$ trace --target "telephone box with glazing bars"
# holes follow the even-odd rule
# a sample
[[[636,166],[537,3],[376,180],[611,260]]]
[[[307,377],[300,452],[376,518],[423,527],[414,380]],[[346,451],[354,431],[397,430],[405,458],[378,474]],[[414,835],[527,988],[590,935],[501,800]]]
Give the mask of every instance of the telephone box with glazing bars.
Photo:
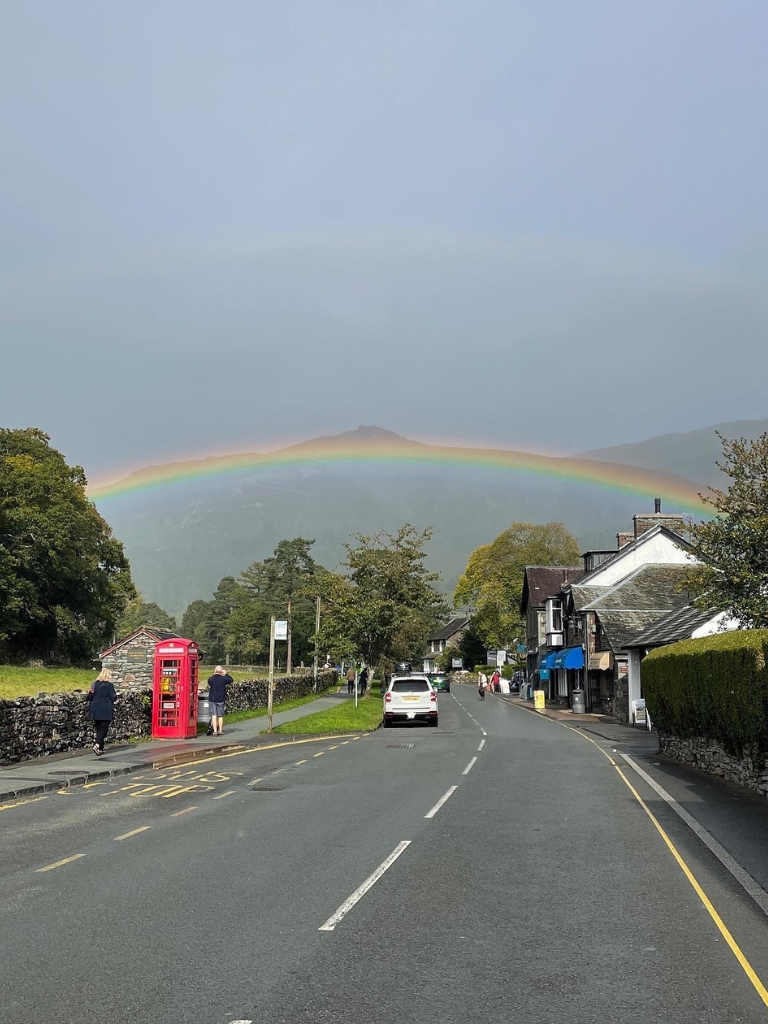
[[[152,734],[153,738],[193,738],[197,733],[199,647],[194,641],[180,638],[174,638],[156,643],[154,660]]]

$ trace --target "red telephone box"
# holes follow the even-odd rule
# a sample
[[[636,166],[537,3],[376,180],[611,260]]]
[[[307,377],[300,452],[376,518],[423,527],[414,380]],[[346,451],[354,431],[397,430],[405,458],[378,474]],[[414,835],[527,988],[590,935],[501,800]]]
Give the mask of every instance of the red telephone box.
[[[191,738],[197,736],[198,687],[199,647],[193,640],[173,638],[156,643],[154,660],[152,738]]]

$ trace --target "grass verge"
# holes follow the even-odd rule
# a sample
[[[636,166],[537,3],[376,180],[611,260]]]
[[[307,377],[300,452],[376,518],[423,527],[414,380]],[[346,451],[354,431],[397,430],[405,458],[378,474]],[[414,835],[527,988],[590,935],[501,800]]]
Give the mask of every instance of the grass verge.
[[[323,691],[316,694],[311,694],[305,697],[274,704],[274,713],[293,709],[312,702],[326,695],[329,691]],[[266,708],[240,711],[225,714],[225,727],[230,724],[255,718],[266,717],[268,712]],[[207,727],[205,723],[198,723],[198,735],[205,732]]]
[[[333,708],[303,717],[295,721],[283,724],[274,729],[274,733],[291,735],[308,734],[318,735],[351,732],[370,731],[377,728],[382,722],[382,707],[379,697],[369,696],[360,700],[356,709],[353,699],[345,701],[337,708]]]
[[[35,696],[39,692],[50,693],[71,692],[77,689],[87,690],[98,674],[99,669],[55,668],[30,668],[4,665],[0,665],[0,699],[13,700],[23,696]]]

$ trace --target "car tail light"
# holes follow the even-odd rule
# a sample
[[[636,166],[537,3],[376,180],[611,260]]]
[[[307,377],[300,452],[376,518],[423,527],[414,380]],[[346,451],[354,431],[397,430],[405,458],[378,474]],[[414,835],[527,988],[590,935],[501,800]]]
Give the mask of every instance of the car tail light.
[[[385,695],[385,702],[391,702],[392,698],[391,694],[392,693],[388,692]]]
[[[432,692],[430,696],[430,700],[432,701],[436,701],[437,699],[436,693],[434,692]]]

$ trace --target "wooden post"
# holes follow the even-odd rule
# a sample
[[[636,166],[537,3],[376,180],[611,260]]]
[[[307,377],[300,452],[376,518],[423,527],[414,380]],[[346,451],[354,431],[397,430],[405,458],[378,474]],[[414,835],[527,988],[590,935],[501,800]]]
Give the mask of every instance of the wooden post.
[[[318,594],[316,598],[315,633],[314,653],[313,666],[313,692],[317,692],[318,672],[318,654],[317,633],[319,632],[320,624],[320,598]]]

